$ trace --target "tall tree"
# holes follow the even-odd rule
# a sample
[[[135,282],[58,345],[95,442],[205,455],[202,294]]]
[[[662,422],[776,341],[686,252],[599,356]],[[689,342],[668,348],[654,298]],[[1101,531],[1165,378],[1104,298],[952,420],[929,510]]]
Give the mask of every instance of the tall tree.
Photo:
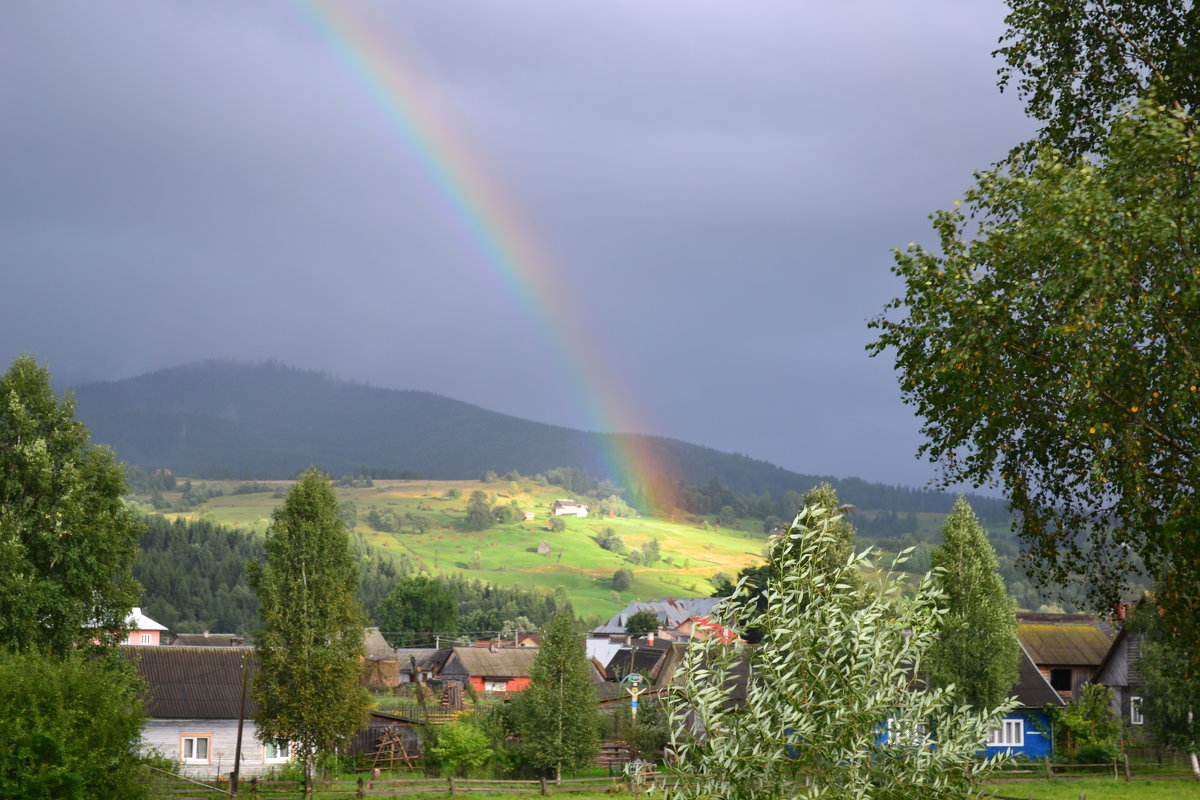
[[[306,793],[311,793],[312,762],[318,750],[328,752],[343,744],[366,719],[368,699],[358,684],[366,618],[355,597],[359,575],[347,532],[339,517],[336,498],[326,476],[311,467],[290,491],[283,505],[276,509],[265,543],[265,562],[249,564],[250,581],[257,594],[263,622],[258,649],[261,667],[254,680],[253,695],[259,707],[255,720],[262,740],[285,738],[296,744],[306,775]]]
[[[872,323],[882,332],[872,348],[875,354],[894,347],[904,397],[924,420],[922,453],[939,463],[945,483],[999,481],[1020,516],[1020,532],[1030,551],[1033,573],[1048,585],[1066,585],[1073,573],[1084,572],[1096,606],[1112,609],[1129,573],[1144,568],[1160,589],[1160,603],[1179,624],[1200,618],[1200,437],[1200,279],[1200,193],[1195,190],[1200,144],[1193,121],[1174,111],[1145,105],[1114,124],[1101,162],[1067,159],[1048,151],[1027,173],[1005,169],[984,173],[966,196],[967,207],[934,215],[941,253],[915,245],[896,255],[895,271],[906,283],[906,295],[888,306],[907,312],[900,320],[885,314]]]
[[[772,577],[765,591],[766,609],[760,615],[753,605],[723,602],[714,609],[713,622],[721,629],[743,630],[750,624],[762,628],[762,644],[752,648],[726,635],[691,643],[680,670],[685,682],[669,696],[672,742],[682,772],[697,777],[678,784],[672,797],[770,800],[789,797],[928,798],[963,797],[995,762],[976,759],[988,733],[1011,703],[983,712],[963,709],[956,696],[944,689],[918,687],[912,678],[936,639],[940,595],[928,577],[913,592],[898,575],[885,571],[877,582],[853,580],[863,568],[875,566],[866,553],[833,563],[824,556],[840,542],[839,517],[816,505],[802,510],[785,536],[775,538],[770,545]]]
[[[517,732],[533,763],[543,770],[554,770],[556,777],[561,777],[562,768],[580,768],[591,764],[599,750],[602,725],[596,690],[591,680],[589,661],[573,616],[568,611],[561,611],[552,620],[544,632],[539,651],[532,668],[530,686],[518,696],[514,715]]]
[[[140,527],[124,502],[124,473],[109,449],[92,445],[86,425],[76,419],[73,395],[59,401],[51,386],[49,372],[30,356],[20,356],[0,379],[0,647],[17,650],[41,648],[61,655],[96,638],[97,631],[120,631],[141,589],[132,576]]]
[[[1200,101],[1200,5],[1178,0],[1009,0],[1008,27],[995,54],[1005,59],[1000,73],[1002,89],[1014,82],[1030,116],[1044,123],[1037,138],[1025,150],[1030,153],[1040,144],[1050,144],[1070,157],[1103,150],[1108,131],[1117,116],[1143,98],[1192,114]]]
[[[943,528],[943,543],[934,549],[931,556],[934,584],[944,592],[946,614],[941,618],[939,635],[928,656],[926,669],[932,686],[943,687],[954,686],[956,693],[965,703],[978,710],[995,708],[1009,696],[1017,681],[1020,653],[1014,602],[1008,595],[999,572],[995,553],[970,505],[960,495]]]
[[[375,619],[387,641],[394,646],[433,646],[435,634],[453,633],[456,629],[456,605],[454,594],[437,579],[423,574],[402,577],[397,581],[387,596],[375,609]]]

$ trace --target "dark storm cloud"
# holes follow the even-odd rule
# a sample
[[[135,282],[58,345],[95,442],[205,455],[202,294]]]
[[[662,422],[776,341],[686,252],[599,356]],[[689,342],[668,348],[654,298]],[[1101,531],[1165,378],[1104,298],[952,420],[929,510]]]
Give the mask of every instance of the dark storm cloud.
[[[926,214],[953,202],[971,178],[1031,130],[1014,98],[998,94],[990,51],[1003,28],[1000,2],[858,0],[847,3],[620,1],[602,3],[463,2],[342,4],[384,43],[418,65],[424,90],[522,211],[532,237],[553,253],[571,297],[563,299],[600,345],[620,381],[653,432],[760,457],[794,469],[914,484],[931,474],[913,459],[918,424],[901,404],[889,362],[865,358],[866,323],[899,288],[888,272],[890,248],[930,237]],[[117,377],[204,357],[272,358],[384,386],[429,389],[520,416],[570,425],[589,424],[535,320],[530,321],[370,96],[293,3],[56,2],[9,4],[0,12],[0,258],[6,277],[0,300],[0,357],[33,351],[67,380]]]

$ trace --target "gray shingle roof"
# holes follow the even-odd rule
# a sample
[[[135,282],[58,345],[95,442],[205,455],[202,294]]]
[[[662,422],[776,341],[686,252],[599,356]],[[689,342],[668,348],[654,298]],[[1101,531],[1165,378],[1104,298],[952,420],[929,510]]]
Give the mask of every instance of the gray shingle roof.
[[[1035,663],[1040,666],[1098,666],[1107,654],[1111,643],[1105,627],[1092,616],[1077,614],[1035,614],[1022,612],[1018,615],[1018,637]]]

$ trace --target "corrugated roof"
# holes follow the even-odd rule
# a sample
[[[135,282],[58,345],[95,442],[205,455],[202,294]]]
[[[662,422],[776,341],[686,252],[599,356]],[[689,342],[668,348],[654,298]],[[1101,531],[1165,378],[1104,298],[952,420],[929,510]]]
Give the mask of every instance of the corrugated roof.
[[[531,647],[515,648],[500,648],[494,651],[489,648],[455,647],[442,672],[453,674],[458,672],[455,666],[461,667],[468,675],[478,677],[530,677],[532,665],[540,649]]]
[[[658,616],[662,629],[675,629],[692,617],[705,617],[709,615],[713,607],[724,598],[662,598],[651,601],[635,601],[602,625],[594,629],[592,633],[624,633],[628,618],[639,611],[650,610]]]
[[[238,719],[242,682],[242,658],[246,655],[248,679],[252,680],[259,664],[253,648],[242,648],[128,646],[121,648],[121,652],[132,660],[147,686],[146,711],[151,718]],[[246,711],[247,717],[257,708],[247,694]]]
[[[1040,666],[1056,665],[1067,666],[1098,666],[1104,658],[1110,646],[1110,639],[1102,625],[1093,617],[1081,615],[1018,614],[1018,637],[1035,663]]]
[[[196,634],[192,633],[178,633],[170,646],[219,647],[232,647],[244,645],[244,637],[236,634],[226,633],[205,633]]]

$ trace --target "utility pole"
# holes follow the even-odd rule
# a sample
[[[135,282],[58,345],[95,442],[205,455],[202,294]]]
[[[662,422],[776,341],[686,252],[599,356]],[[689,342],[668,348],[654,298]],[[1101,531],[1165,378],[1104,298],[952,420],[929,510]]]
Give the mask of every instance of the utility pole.
[[[247,682],[247,653],[243,650],[241,668],[242,676],[238,723],[234,763],[234,768],[230,778],[230,795],[236,798],[238,791],[238,784],[241,758]]]

